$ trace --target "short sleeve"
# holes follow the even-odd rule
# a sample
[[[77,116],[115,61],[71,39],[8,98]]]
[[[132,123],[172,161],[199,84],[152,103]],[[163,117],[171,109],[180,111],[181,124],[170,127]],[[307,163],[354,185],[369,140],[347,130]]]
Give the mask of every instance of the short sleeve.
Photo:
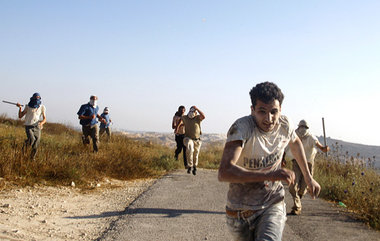
[[[84,114],[84,108],[85,110],[84,105],[82,105],[79,110],[78,109],[77,115],[79,115],[79,116]]]
[[[41,113],[45,115],[46,111],[46,107],[43,105],[41,106],[42,110],[41,108]]]
[[[289,130],[288,128],[289,138],[291,142],[294,142],[297,137],[297,135],[293,126],[293,122],[288,118],[286,116],[282,116],[287,122],[288,126]]]
[[[229,129],[227,135],[227,142],[236,141],[238,140],[243,142],[243,145],[252,135],[252,134],[254,127],[254,123],[251,116],[246,116],[235,121]]]
[[[314,145],[319,141],[317,137],[315,135],[311,135],[311,137],[313,141]]]

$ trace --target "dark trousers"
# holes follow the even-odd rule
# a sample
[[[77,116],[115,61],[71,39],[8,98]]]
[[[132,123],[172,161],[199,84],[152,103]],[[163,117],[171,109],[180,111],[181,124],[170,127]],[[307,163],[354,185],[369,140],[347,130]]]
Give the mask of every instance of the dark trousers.
[[[175,139],[177,146],[177,147],[175,151],[175,158],[178,159],[178,156],[183,149],[183,154],[184,166],[187,167],[186,149],[186,148],[183,143],[183,140],[185,135],[183,134],[177,135],[177,134],[175,135]]]
[[[83,144],[90,144],[90,140],[89,137],[91,137],[93,146],[94,153],[98,151],[99,139],[99,126],[97,125],[93,125],[95,126],[82,126],[82,134],[83,132],[82,138]]]

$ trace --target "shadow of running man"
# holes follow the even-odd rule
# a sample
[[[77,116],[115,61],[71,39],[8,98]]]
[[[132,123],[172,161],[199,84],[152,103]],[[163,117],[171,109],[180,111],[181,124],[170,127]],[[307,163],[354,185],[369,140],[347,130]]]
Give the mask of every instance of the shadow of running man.
[[[174,218],[180,216],[184,214],[210,214],[225,215],[225,212],[210,211],[202,210],[191,210],[181,209],[183,210],[175,209],[170,209],[150,208],[129,208],[125,210],[120,212],[115,211],[109,212],[104,212],[96,215],[78,216],[65,217],[65,218],[70,219],[90,219],[101,218],[119,216],[129,215],[148,214],[159,214],[164,215],[165,218]]]

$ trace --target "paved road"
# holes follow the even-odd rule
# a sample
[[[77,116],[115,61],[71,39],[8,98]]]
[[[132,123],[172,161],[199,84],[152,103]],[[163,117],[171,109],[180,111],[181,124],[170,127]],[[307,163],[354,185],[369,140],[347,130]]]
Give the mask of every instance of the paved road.
[[[126,209],[124,213],[119,214],[119,219],[112,224],[110,228],[99,240],[158,241],[179,241],[210,240],[217,241],[232,240],[225,223],[224,207],[228,185],[217,181],[217,172],[212,170],[201,170],[195,176],[188,174],[183,170],[178,170],[160,179],[148,190]],[[320,199],[312,200],[307,196],[303,202],[305,212],[300,216],[289,216],[283,235],[283,240],[297,241],[302,240],[342,240],[346,241],[355,240],[380,240],[380,233],[369,229],[363,224],[347,216],[331,204]],[[291,198],[289,193],[286,194],[287,210],[291,209]]]

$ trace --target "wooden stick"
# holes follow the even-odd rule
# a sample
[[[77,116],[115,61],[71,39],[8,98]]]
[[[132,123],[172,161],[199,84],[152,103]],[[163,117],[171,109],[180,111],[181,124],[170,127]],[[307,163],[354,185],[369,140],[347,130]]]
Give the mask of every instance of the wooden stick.
[[[322,117],[323,132],[324,138],[324,145],[326,148],[327,144],[326,146],[326,140],[325,127],[324,118]],[[327,158],[327,152],[325,153],[326,155]]]

